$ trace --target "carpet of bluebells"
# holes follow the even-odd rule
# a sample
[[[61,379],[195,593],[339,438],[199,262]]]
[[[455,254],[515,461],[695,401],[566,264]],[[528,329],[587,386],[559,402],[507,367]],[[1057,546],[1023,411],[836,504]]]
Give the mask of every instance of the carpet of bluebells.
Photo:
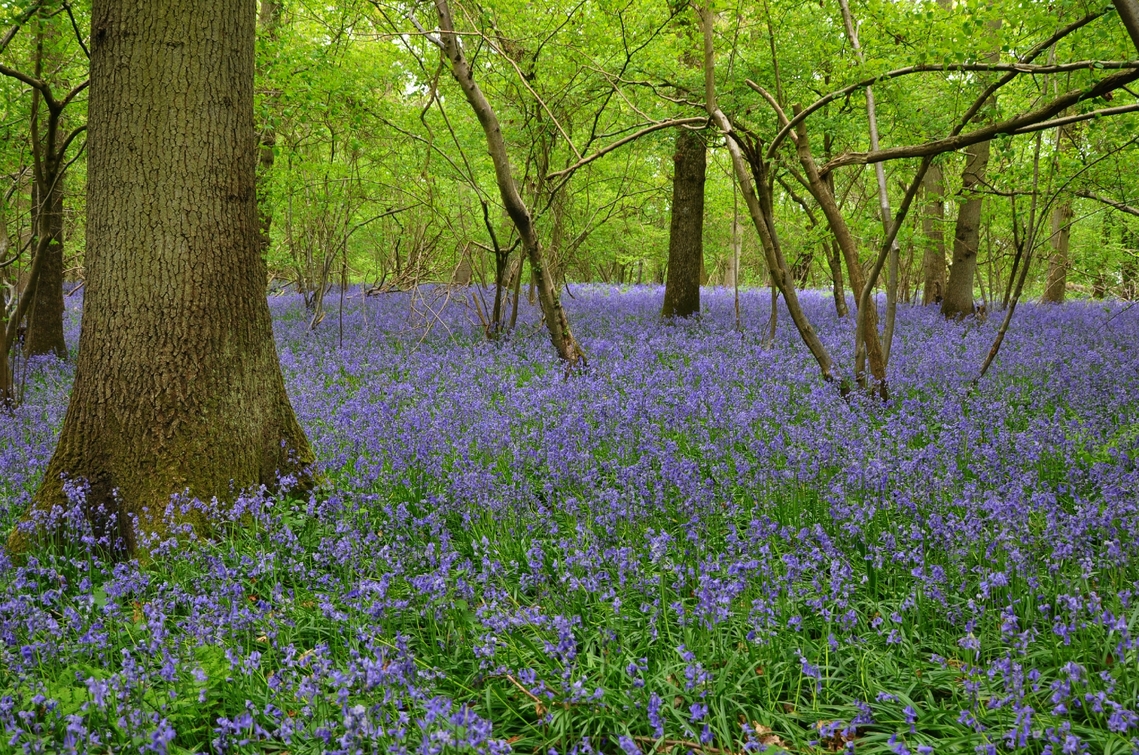
[[[1022,307],[993,370],[974,391],[970,385],[996,331],[997,322],[946,323],[933,308],[901,308],[887,403],[824,384],[784,315],[774,348],[764,348],[767,292],[743,294],[744,332],[734,331],[730,293],[706,291],[703,319],[662,325],[661,289],[574,288],[566,308],[591,361],[588,372],[567,378],[527,304],[515,334],[486,342],[468,301],[436,291],[346,297],[342,323],[334,305],[316,329],[298,297],[271,297],[282,364],[294,405],[318,456],[324,482],[313,493],[252,491],[225,512],[211,502],[175,500],[171,506],[204,509],[218,524],[212,538],[177,529],[145,562],[108,562],[77,516],[84,490],[76,483],[73,508],[53,515],[76,536],[17,564],[0,552],[0,752],[441,753],[580,755],[789,752],[1127,754],[1139,749],[1139,310],[1104,302]],[[46,465],[66,407],[72,365],[48,360],[23,375],[25,403],[0,422],[0,529],[15,526]],[[852,322],[836,318],[828,296],[805,294],[805,307],[840,363],[851,364]],[[74,350],[80,302],[69,298],[69,336]]]

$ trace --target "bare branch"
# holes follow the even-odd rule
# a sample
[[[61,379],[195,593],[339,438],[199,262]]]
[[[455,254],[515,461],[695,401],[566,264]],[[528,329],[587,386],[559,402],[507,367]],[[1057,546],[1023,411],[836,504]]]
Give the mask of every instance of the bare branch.
[[[1070,124],[1115,115],[1139,111],[1139,103],[1097,110],[1086,113],[1049,120],[1019,129],[1010,133],[1021,134],[1061,127]]]
[[[1111,207],[1121,212],[1137,217],[1139,217],[1139,208],[1134,207],[1129,205],[1089,191],[1078,191],[1076,196],[1096,201]]]
[[[1087,88],[1069,91],[1036,110],[978,129],[967,134],[960,134],[922,144],[858,153],[848,153],[834,158],[819,170],[824,174],[836,168],[851,165],[870,164],[897,159],[935,155],[956,150],[991,139],[999,135],[1021,133],[1082,101],[1101,96],[1139,78],[1139,70],[1126,70],[1108,77]]]
[[[690,117],[657,122],[615,142],[580,160],[576,163],[562,170],[547,174],[545,179],[550,180],[571,174],[580,168],[617,149],[648,134],[665,128],[703,124],[707,124],[709,119],[705,117]]]
[[[77,41],[80,47],[89,61],[90,53],[85,43],[71,7],[70,3],[64,2],[64,8],[69,18]]]
[[[884,80],[882,76],[889,76],[893,71],[878,77],[851,85],[836,93],[829,94],[805,108],[792,119],[789,124],[783,127],[773,140],[767,151],[768,160],[774,156],[775,152],[786,137],[792,133],[797,124],[830,102],[877,81]],[[1024,65],[1029,63],[1059,40],[1071,34],[1107,13],[1107,8],[1088,15],[1058,30],[1052,35],[1032,48],[1020,58],[1019,64]],[[1014,79],[1021,71],[1012,69],[996,82],[987,87],[967,113],[964,119],[966,123],[974,117],[988,98],[998,89]],[[915,69],[920,67],[909,67]],[[897,69],[903,71],[908,69]]]
[[[2,53],[21,28],[42,5],[42,0],[34,3],[20,16],[17,19],[13,25],[0,41],[0,53]]]

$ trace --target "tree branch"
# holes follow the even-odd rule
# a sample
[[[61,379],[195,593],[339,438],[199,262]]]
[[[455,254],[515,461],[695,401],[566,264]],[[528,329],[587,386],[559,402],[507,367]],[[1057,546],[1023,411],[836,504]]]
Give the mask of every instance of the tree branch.
[[[991,139],[998,135],[1021,133],[1063,111],[1079,102],[1101,96],[1139,78],[1139,70],[1127,70],[1108,77],[1087,88],[1070,91],[1037,109],[968,133],[956,135],[922,144],[865,152],[840,155],[821,167],[820,172],[824,174],[839,167],[850,165],[870,164],[897,159],[935,155],[956,150]]]
[[[1089,191],[1075,192],[1077,196],[1099,202],[1109,206],[1121,212],[1137,217],[1139,217],[1139,208],[1134,207],[1129,205]]]
[[[39,0],[31,5],[21,16],[19,16],[13,25],[0,41],[0,53],[2,53],[21,28],[39,9],[42,4],[42,0]]]
[[[868,82],[859,82],[834,93],[826,95],[802,110],[785,126],[780,131],[773,140],[767,151],[768,160],[774,156],[776,150],[785,138],[793,132],[798,123],[830,102],[882,78],[876,77]],[[1023,65],[1029,63],[1059,40],[1071,34],[1107,13],[1107,8],[1088,15],[1058,30],[1052,35],[1032,48],[1021,57],[1019,64]],[[1021,70],[1011,70],[984,91],[977,99],[964,120],[966,124],[979,111],[985,101],[998,89],[1020,74]],[[889,76],[892,71],[882,76]],[[909,67],[915,70],[920,67]],[[908,69],[897,69],[903,71]]]
[[[657,122],[615,142],[580,160],[574,164],[562,170],[547,174],[545,179],[550,180],[571,174],[580,168],[617,149],[650,133],[659,130],[676,126],[684,126],[700,124],[707,124],[710,120],[706,117],[690,117]]]

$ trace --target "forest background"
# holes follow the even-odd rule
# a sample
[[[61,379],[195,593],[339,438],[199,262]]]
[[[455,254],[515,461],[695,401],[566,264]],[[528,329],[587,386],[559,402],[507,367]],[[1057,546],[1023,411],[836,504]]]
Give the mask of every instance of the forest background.
[[[407,4],[265,0],[259,7],[256,96],[260,166],[258,194],[270,286],[304,291],[315,324],[324,316],[324,294],[332,284],[362,283],[375,292],[430,282],[501,283],[507,299],[496,310],[484,296],[478,315],[494,327],[508,318],[510,293],[528,276],[516,229],[502,206],[483,130],[438,50],[433,14]],[[684,3],[632,2],[496,2],[456,6],[453,17],[476,79],[498,116],[519,187],[557,282],[663,283],[668,278],[670,221],[681,140],[697,133],[706,150],[700,280],[719,285],[768,283],[770,263],[736,183],[723,129],[712,128],[706,109],[705,59],[699,18]],[[1102,79],[1137,55],[1111,7],[1072,2],[860,3],[798,3],[764,0],[716,4],[712,18],[716,98],[743,141],[764,152],[782,128],[781,114],[840,92],[806,119],[816,163],[871,149],[864,82],[871,81],[882,148],[924,144],[948,135],[979,94],[1008,74],[1009,81],[977,111],[969,130],[1004,122]],[[976,257],[968,294],[987,309],[1010,300],[1020,259],[1033,250],[1025,286],[1030,295],[1135,298],[1139,266],[1135,188],[1136,98],[1126,84],[1064,108],[1067,127],[997,136],[980,159],[977,147],[936,154],[911,212],[897,232],[897,296],[901,302],[941,301],[958,236]],[[83,280],[85,159],[86,3],[3,4],[0,13],[26,23],[25,33],[6,35],[0,61],[0,262],[10,318],[41,238],[60,261],[45,267],[44,281],[74,290]],[[791,275],[799,287],[844,287],[839,239],[787,134],[762,163],[772,217]],[[885,161],[883,200],[874,169],[862,163],[838,168],[823,176],[850,232],[863,274],[871,269],[884,235],[883,209],[902,205],[918,159]],[[37,337],[32,303],[28,352],[62,351],[62,327]],[[1074,21],[1078,26],[1012,74],[1017,61]],[[965,206],[979,213],[970,239],[959,221]]]

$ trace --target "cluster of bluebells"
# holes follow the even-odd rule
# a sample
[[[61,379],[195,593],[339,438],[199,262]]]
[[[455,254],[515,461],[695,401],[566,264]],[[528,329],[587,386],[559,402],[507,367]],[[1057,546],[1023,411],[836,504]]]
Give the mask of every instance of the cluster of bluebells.
[[[909,753],[1022,751],[1052,755],[1139,750],[1139,468],[1139,313],[1103,303],[1021,308],[994,369],[975,390],[970,385],[995,333],[995,323],[947,323],[931,308],[901,309],[887,402],[825,385],[782,312],[776,345],[764,348],[765,292],[743,294],[745,330],[734,331],[730,296],[710,291],[700,320],[661,324],[659,288],[576,288],[566,303],[591,367],[567,379],[531,310],[513,334],[488,343],[460,295],[440,309],[432,291],[347,298],[343,334],[310,322],[297,297],[272,298],[280,357],[295,407],[317,453],[325,486],[311,493],[251,491],[232,505],[174,498],[168,511],[172,523],[202,517],[217,524],[211,537],[173,523],[167,538],[148,542],[149,563],[107,561],[108,544],[86,528],[83,483],[69,484],[70,505],[47,516],[74,536],[17,565],[0,552],[0,750],[35,752],[171,752],[181,748],[230,752],[442,752],[647,753],[659,748]],[[66,405],[69,365],[48,360],[33,366],[22,407],[0,429],[0,525],[15,527],[46,463]],[[836,318],[827,296],[805,294],[803,303],[832,354],[849,364],[852,322]]]

